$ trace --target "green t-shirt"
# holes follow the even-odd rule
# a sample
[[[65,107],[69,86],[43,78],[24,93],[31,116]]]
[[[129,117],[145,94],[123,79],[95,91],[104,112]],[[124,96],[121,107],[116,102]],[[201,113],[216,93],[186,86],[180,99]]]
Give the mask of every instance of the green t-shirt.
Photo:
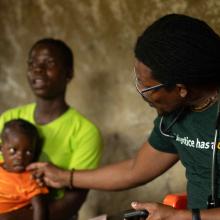
[[[161,134],[159,127],[161,117],[159,115],[155,120],[154,128],[149,138],[149,143],[156,149],[166,152],[178,154],[182,163],[186,169],[188,204],[188,208],[207,208],[207,199],[211,192],[211,175],[212,153],[214,143],[215,123],[217,116],[217,108],[218,104],[215,104],[208,109],[202,112],[198,112],[186,111],[181,114],[179,118],[166,133],[174,135],[174,138],[166,137]],[[163,130],[165,130],[170,124],[178,113],[174,113],[164,117],[163,123]],[[217,156],[218,164],[220,164],[220,153],[217,149]],[[220,175],[217,181],[220,183]],[[218,174],[220,170],[218,166]],[[220,192],[218,196],[220,199]],[[220,185],[218,187],[220,191]],[[218,139],[219,142],[220,137]]]
[[[43,141],[42,150],[40,156],[40,161],[48,161],[62,168],[67,169],[74,169],[78,170],[85,169],[93,169],[97,167],[99,163],[101,157],[102,147],[102,139],[99,131],[96,126],[74,109],[70,108],[62,115],[58,118],[45,125],[39,125],[35,123],[34,118],[34,112],[36,104],[32,103],[32,104],[27,105],[8,110],[1,115],[0,120],[0,132],[4,124],[4,123],[12,119],[21,118],[26,120],[34,124],[38,129],[40,135]],[[64,194],[59,191],[53,192],[53,196],[57,198],[61,197]]]

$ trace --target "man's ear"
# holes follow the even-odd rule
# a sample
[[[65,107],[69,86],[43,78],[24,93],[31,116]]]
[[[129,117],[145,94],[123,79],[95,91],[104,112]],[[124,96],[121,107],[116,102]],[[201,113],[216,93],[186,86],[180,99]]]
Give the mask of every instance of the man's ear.
[[[176,86],[179,92],[179,96],[182,98],[185,98],[187,96],[188,92],[188,91],[185,85],[183,84],[176,84]]]
[[[69,69],[67,70],[67,74],[66,78],[67,82],[71,81],[71,80],[73,77],[73,70],[71,69]]]

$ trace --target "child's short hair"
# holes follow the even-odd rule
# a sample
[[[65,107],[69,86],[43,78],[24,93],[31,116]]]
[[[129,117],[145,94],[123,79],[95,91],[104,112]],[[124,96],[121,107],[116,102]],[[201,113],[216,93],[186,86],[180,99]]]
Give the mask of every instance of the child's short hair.
[[[37,129],[34,125],[27,121],[23,119],[13,119],[5,123],[2,132],[2,137],[3,139],[6,134],[7,136],[7,129],[9,129],[13,128],[18,129],[20,133],[26,134],[32,138],[34,139],[38,139],[39,137],[39,135]]]
[[[20,133],[27,135],[30,138],[34,140],[36,144],[35,153],[34,159],[35,161],[38,157],[41,149],[40,148],[40,137],[37,128],[31,123],[23,119],[19,118],[20,119],[13,119],[5,123],[2,130],[1,137],[1,141],[4,142],[7,138],[9,133],[12,129],[17,132]]]

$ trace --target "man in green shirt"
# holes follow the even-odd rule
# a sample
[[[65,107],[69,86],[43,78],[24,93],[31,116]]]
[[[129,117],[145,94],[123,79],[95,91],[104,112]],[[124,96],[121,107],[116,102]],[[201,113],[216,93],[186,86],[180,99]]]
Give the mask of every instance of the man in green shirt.
[[[220,195],[220,174],[211,171],[220,171],[219,167],[212,169],[213,148],[217,154],[214,158],[219,166],[220,160],[219,150],[219,136],[217,130],[220,126],[216,122],[219,117],[219,103],[218,99],[220,83],[219,79],[220,69],[220,38],[204,21],[184,15],[172,14],[162,17],[149,26],[138,39],[135,48],[135,58],[134,69],[137,90],[146,102],[157,110],[158,114],[153,130],[148,140],[142,145],[137,153],[133,158],[114,164],[109,165],[92,171],[74,171],[72,184],[76,187],[100,189],[105,190],[120,190],[135,187],[149,182],[163,173],[180,160],[186,169],[188,204],[188,210],[179,210],[157,203],[143,203],[133,202],[132,207],[136,209],[146,209],[149,213],[149,220],[199,220],[201,215],[201,220],[215,220],[220,219],[219,199]],[[63,171],[48,163],[38,163],[30,165],[29,169],[36,169],[37,175],[44,174],[44,179],[49,186],[59,187],[69,184],[69,171]],[[206,210],[208,200],[209,205],[216,208]]]
[[[36,102],[8,110],[0,116],[0,132],[4,123],[12,119],[21,118],[33,123],[38,129],[42,143],[42,148],[39,160],[51,162],[61,168],[69,170],[92,169],[97,167],[101,158],[102,142],[101,136],[99,131],[94,124],[87,119],[76,110],[68,105],[65,99],[66,88],[73,76],[73,55],[71,50],[63,41],[54,39],[43,39],[36,42],[30,50],[28,60],[28,72],[27,77],[33,92],[36,97]],[[70,181],[68,186],[58,190],[50,190],[50,218],[54,220],[68,220],[71,216],[76,215],[80,207],[85,200],[88,190],[72,188]],[[21,211],[21,219],[31,219],[31,209]],[[20,214],[16,213],[14,219],[12,214],[12,219],[20,220]]]

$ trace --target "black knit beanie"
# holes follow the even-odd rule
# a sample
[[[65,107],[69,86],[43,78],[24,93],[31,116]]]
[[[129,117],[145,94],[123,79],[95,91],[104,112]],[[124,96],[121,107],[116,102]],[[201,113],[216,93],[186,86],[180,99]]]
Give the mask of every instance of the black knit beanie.
[[[148,27],[138,39],[135,48],[135,55],[137,59],[152,69],[152,73],[154,78],[162,83],[177,84],[175,83],[192,84],[201,84],[219,81],[220,69],[220,38],[204,21],[184,15],[176,14],[170,14],[161,18]]]

